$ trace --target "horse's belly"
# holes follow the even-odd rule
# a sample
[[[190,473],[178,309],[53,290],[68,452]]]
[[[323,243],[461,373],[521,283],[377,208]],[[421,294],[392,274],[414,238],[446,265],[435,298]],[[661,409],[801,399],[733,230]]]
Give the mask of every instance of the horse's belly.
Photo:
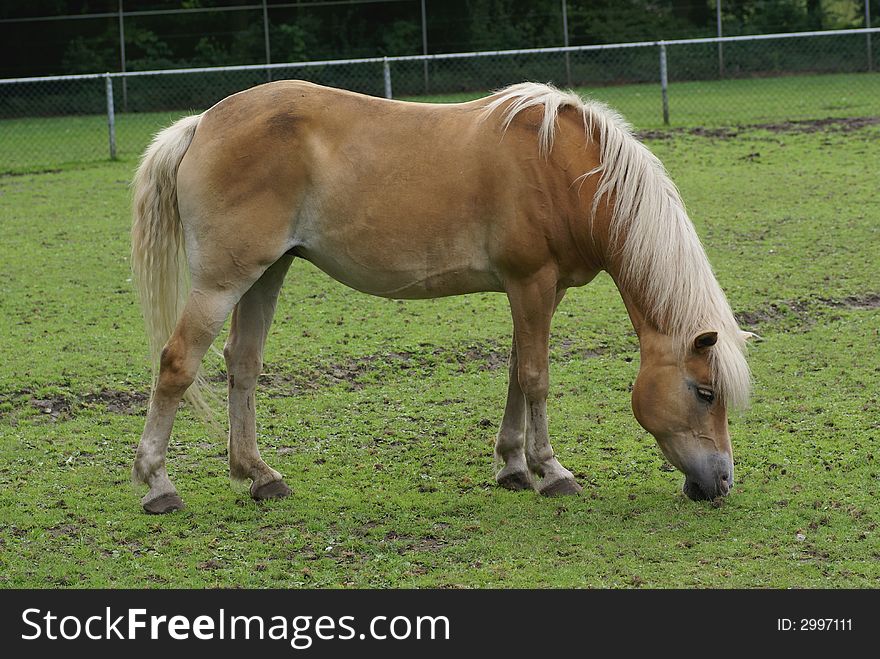
[[[471,185],[447,174],[434,180],[408,180],[405,185],[391,187],[376,174],[381,168],[377,166],[356,171],[341,177],[349,183],[343,188],[317,175],[312,191],[302,202],[295,217],[293,235],[294,253],[308,260],[337,280],[355,289],[378,296],[393,298],[431,298],[475,292],[504,290],[489,255],[489,245],[498,231],[487,218],[492,216]],[[321,172],[345,170],[332,162],[320,168]]]
[[[463,261],[435,262],[427,253],[420,263],[411,253],[403,255],[387,253],[377,254],[355,254],[345,249],[327,249],[320,245],[304,246],[296,247],[293,253],[307,260],[338,281],[354,289],[376,296],[399,299],[417,299],[432,298],[484,291],[498,291],[503,290],[499,279],[487,264]]]

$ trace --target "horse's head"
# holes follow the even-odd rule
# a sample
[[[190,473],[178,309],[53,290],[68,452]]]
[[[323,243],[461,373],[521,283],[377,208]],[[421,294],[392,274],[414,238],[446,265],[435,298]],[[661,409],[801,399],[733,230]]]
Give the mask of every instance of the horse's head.
[[[632,391],[632,406],[637,421],[655,437],[665,457],[686,476],[683,491],[691,500],[710,499],[729,494],[734,482],[734,469],[731,443],[728,429],[727,406],[713,375],[713,351],[720,349],[717,331],[701,333],[693,338],[682,357],[678,354],[668,336],[656,333],[641,337],[641,367]]]

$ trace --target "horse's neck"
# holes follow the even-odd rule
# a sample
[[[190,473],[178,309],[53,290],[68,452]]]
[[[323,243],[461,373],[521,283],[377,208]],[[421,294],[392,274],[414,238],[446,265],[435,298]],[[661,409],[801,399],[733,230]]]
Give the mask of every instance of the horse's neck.
[[[612,216],[613,200],[600,202],[590,230],[591,240],[594,252],[601,254],[602,267],[612,278],[622,298],[632,324],[642,345],[649,337],[664,336],[653,317],[650,305],[651,301],[646,299],[644,293],[636,288],[629,277],[624,276],[623,251],[621,247],[628,239],[625,229],[612,240]]]
[[[617,286],[634,329],[639,339],[640,347],[643,357],[652,345],[668,343],[664,340],[669,338],[659,330],[641,301],[639,296],[628,290],[624,285],[621,277],[609,268],[609,273]]]

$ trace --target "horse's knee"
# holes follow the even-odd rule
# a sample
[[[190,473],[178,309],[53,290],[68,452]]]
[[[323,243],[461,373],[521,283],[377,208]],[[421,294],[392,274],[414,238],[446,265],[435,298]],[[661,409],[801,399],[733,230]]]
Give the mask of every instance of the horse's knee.
[[[231,387],[249,389],[255,387],[257,379],[262,370],[263,365],[261,355],[254,353],[244,354],[233,345],[227,343],[223,350],[226,363],[229,383]]]
[[[549,377],[547,369],[520,363],[518,370],[518,380],[522,391],[529,400],[541,400],[546,399],[549,388]]]

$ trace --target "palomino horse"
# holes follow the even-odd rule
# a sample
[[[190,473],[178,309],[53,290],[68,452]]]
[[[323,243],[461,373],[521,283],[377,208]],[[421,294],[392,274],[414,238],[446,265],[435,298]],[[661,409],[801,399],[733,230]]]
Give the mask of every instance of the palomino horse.
[[[664,455],[686,475],[684,491],[692,500],[726,495],[734,482],[726,409],[746,403],[751,380],[743,353],[746,333],[740,331],[675,188],[660,162],[633,136],[627,124],[607,107],[545,85],[524,82],[477,101],[446,105],[390,101],[297,81],[278,81],[232,95],[200,115],[184,118],[158,134],[144,156],[134,182],[133,268],[145,315],[154,361],[154,386],[133,475],[150,489],[141,502],[147,512],[163,513],[183,506],[166,472],[166,451],[176,410],[186,391],[196,403],[199,365],[230,312],[233,320],[224,352],[228,372],[229,458],[231,477],[252,480],[250,493],[256,500],[289,495],[283,476],[261,459],[255,436],[254,393],[264,345],[284,277],[294,257],[306,259],[342,283],[369,294],[394,298],[430,298],[482,291],[505,292],[512,311],[513,333],[507,401],[494,452],[501,465],[496,482],[513,490],[534,488],[544,495],[575,494],[582,489],[555,457],[547,431],[548,345],[551,319],[567,288],[584,285],[605,269],[616,283],[640,341],[641,361],[631,398],[635,417],[657,440]]]

